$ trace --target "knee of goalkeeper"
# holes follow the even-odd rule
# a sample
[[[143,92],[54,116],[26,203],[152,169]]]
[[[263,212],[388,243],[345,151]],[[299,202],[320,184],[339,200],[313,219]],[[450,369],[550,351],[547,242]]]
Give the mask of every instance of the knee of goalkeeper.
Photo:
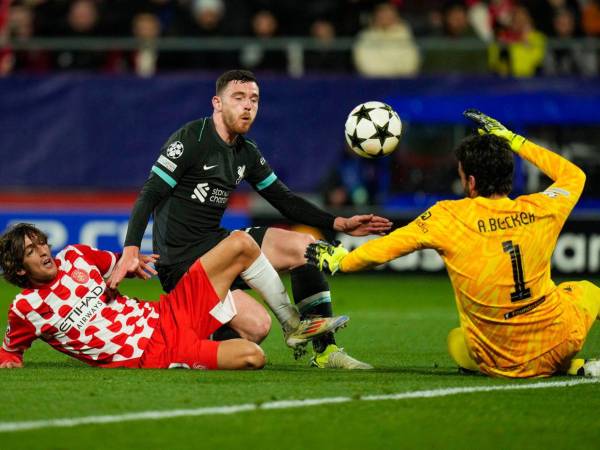
[[[316,266],[319,270],[333,274],[339,270],[341,261],[349,252],[339,243],[335,244],[320,240],[313,243],[309,244],[306,250],[305,257],[308,263]]]

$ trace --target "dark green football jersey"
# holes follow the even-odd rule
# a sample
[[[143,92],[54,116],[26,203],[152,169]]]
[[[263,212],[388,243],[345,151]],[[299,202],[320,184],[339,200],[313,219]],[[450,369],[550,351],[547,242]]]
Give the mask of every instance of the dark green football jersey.
[[[159,156],[151,170],[150,181],[157,176],[172,189],[169,195],[165,196],[154,210],[153,242],[155,251],[160,255],[160,265],[168,265],[197,258],[213,246],[228,233],[220,224],[231,194],[242,180],[247,180],[258,192],[275,182],[277,178],[255,144],[251,140],[239,135],[231,146],[223,141],[216,132],[212,118],[204,118],[186,124],[172,135],[163,146]]]

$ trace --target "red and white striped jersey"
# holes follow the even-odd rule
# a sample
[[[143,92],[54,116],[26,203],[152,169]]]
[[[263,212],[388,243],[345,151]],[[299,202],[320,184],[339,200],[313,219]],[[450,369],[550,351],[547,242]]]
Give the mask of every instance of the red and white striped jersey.
[[[98,250],[84,245],[73,245],[65,248],[54,258],[59,269],[56,279],[41,288],[23,290],[14,300],[9,310],[7,330],[0,353],[0,359],[22,360],[23,352],[29,348],[35,339],[40,338],[59,351],[94,366],[136,366],[158,322],[159,317],[157,303],[140,301],[106,290],[105,278],[111,274],[118,256],[111,252]]]

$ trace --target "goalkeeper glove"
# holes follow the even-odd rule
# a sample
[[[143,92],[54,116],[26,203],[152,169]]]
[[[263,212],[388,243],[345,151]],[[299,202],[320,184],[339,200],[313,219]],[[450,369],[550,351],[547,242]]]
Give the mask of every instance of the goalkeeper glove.
[[[339,270],[340,263],[344,257],[348,254],[348,250],[340,245],[342,244],[334,245],[325,241],[320,240],[308,245],[305,256],[309,264],[315,265],[319,270],[328,272],[332,275]]]
[[[462,113],[467,118],[475,122],[479,128],[478,129],[479,134],[483,135],[486,134],[490,134],[507,140],[513,152],[517,153],[525,141],[525,138],[507,129],[506,127],[496,120],[475,109],[468,109]]]

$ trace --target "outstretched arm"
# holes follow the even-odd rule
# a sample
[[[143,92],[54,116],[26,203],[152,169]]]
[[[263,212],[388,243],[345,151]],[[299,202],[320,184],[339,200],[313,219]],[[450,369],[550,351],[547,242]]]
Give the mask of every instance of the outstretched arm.
[[[425,247],[424,243],[420,236],[422,232],[418,224],[419,218],[404,227],[398,228],[388,235],[371,240],[367,242],[350,252],[340,245],[335,245],[322,241],[309,244],[305,255],[309,263],[315,265],[320,270],[333,274],[338,271],[351,272],[365,270]]]
[[[507,140],[512,151],[533,164],[552,180],[564,186],[568,185],[572,189],[579,190],[578,195],[581,191],[585,180],[585,174],[579,167],[557,154],[547,149],[537,145],[527,140],[523,137],[509,130],[498,121],[474,109],[470,109],[464,112],[465,117],[469,118],[475,122],[479,128],[478,130],[480,134],[491,134]]]
[[[337,231],[343,232],[352,236],[364,236],[373,234],[382,235],[388,232],[391,228],[392,222],[385,218],[371,214],[366,215],[356,215],[349,218],[336,217],[333,228]]]
[[[369,269],[417,250],[428,248],[436,250],[440,254],[444,254],[444,247],[447,240],[447,225],[449,218],[447,213],[443,206],[436,204],[425,213],[421,215],[405,226],[396,229],[388,235],[369,240],[350,252],[340,246],[336,246],[323,241],[318,241],[309,245],[305,256],[310,264],[315,265],[321,270],[333,273],[337,271],[352,272]]]
[[[498,121],[474,109],[468,109],[463,115],[476,123],[480,134],[491,134],[504,139],[508,142],[512,151],[533,164],[555,182],[543,193],[549,197],[557,199],[553,205],[566,217],[577,202],[583,190],[586,177],[584,172],[577,166],[561,156],[547,149],[530,142],[523,137],[509,130]]]
[[[358,215],[348,218],[336,217],[304,199],[291,191],[279,179],[267,187],[259,192],[265,199],[286,217],[297,222],[325,229],[333,229],[354,236],[363,236],[371,234],[383,234],[387,232],[391,229],[392,224],[388,219],[371,214],[365,215]]]

